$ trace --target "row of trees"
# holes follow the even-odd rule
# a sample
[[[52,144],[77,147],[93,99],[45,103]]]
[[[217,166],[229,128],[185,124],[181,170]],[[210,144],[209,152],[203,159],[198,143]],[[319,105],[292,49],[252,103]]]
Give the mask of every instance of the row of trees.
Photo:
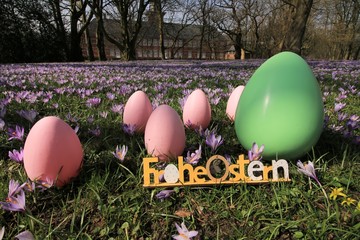
[[[254,58],[268,57],[280,51],[289,50],[311,58],[334,59],[358,59],[360,50],[360,0],[270,0],[266,1],[254,0],[0,0],[0,62],[74,61],[83,61],[81,42],[82,35],[90,45],[89,25],[90,21],[96,21],[97,25],[96,34],[96,46],[98,50],[100,60],[106,60],[104,43],[106,39],[118,47],[124,60],[136,60],[136,47],[139,40],[139,34],[144,22],[149,20],[149,12],[154,12],[156,27],[158,31],[162,58],[165,59],[164,28],[164,22],[177,23],[183,29],[191,25],[196,25],[200,27],[199,45],[201,51],[206,39],[211,37],[214,30],[219,32],[228,37],[230,45],[234,47],[236,58],[240,58],[241,49],[246,49]],[[107,31],[105,18],[118,20],[119,36],[113,36]],[[91,46],[87,49],[90,60],[94,60]]]

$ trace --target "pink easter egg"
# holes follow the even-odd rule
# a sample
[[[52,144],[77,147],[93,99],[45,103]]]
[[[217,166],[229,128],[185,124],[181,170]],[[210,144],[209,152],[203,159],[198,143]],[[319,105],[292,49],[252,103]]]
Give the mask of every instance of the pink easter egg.
[[[211,119],[211,107],[207,97],[203,91],[199,89],[193,91],[188,97],[184,105],[183,110],[183,122],[188,126],[194,129],[198,129],[200,126],[204,129],[205,129],[209,126]]]
[[[82,165],[83,153],[82,147],[79,139],[74,130],[66,123],[58,117],[50,116],[41,119],[32,127],[26,139],[24,147],[24,166],[28,177],[32,180],[54,181],[56,186],[62,186],[67,183],[73,178],[77,176]]]
[[[154,110],[148,120],[145,131],[144,138],[145,145],[147,150],[148,154],[158,158],[162,161],[167,161],[181,155],[184,151],[186,138],[184,126],[178,114],[174,109],[167,105],[161,105]]]
[[[239,100],[242,93],[245,87],[241,85],[234,89],[229,98],[227,103],[226,112],[227,115],[230,120],[233,121],[235,120],[236,111]]]
[[[130,97],[125,105],[123,115],[123,122],[124,124],[133,125],[135,126],[135,131],[143,133],[145,129],[146,124],[152,112],[152,105],[147,95],[142,91],[135,91]]]

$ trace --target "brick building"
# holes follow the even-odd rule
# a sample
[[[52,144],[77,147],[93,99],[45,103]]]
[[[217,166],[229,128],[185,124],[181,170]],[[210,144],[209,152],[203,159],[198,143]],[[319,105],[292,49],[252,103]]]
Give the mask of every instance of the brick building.
[[[203,39],[202,48],[200,52],[201,26],[197,25],[184,25],[176,23],[164,23],[164,34],[165,56],[168,59],[214,59],[221,60],[231,58],[227,49],[229,49],[228,41],[226,37],[214,28],[208,30]],[[143,21],[141,30],[137,39],[136,52],[137,59],[161,59],[161,55],[159,37],[156,21],[152,20],[153,18],[148,16],[147,21]],[[104,26],[107,32],[114,37],[119,38],[120,36],[120,31],[119,22],[113,19],[104,19]],[[113,44],[105,39],[105,50],[107,59],[119,59],[121,56],[120,50]],[[96,46],[96,19],[94,19],[89,26],[90,37],[95,59],[99,59],[98,50]],[[82,41],[83,57],[88,57],[86,42],[83,37]]]

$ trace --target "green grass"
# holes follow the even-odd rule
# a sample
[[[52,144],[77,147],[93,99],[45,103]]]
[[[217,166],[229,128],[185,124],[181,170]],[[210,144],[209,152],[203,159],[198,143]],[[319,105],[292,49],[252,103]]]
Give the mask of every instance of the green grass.
[[[184,221],[189,230],[197,230],[200,234],[194,239],[360,239],[360,209],[356,206],[360,200],[360,161],[359,146],[344,138],[342,134],[325,129],[314,149],[300,159],[304,162],[314,161],[318,177],[328,197],[333,188],[343,188],[347,196],[357,200],[353,206],[342,205],[343,198],[339,197],[335,200],[326,198],[322,190],[316,183],[297,171],[296,162],[289,162],[291,182],[273,183],[258,185],[239,184],[227,186],[195,187],[186,187],[176,188],[174,193],[170,198],[160,201],[155,196],[161,189],[147,189],[142,186],[142,158],[148,156],[144,144],[143,136],[139,134],[132,136],[125,135],[121,128],[122,118],[120,114],[114,113],[109,110],[114,103],[125,103],[130,94],[118,95],[115,102],[107,99],[105,93],[112,88],[108,87],[92,95],[103,98],[100,106],[96,108],[85,107],[86,100],[74,95],[56,95],[47,103],[40,102],[30,103],[13,101],[7,106],[6,123],[19,124],[25,127],[27,134],[32,124],[16,115],[16,110],[25,109],[35,109],[40,113],[38,119],[44,116],[57,115],[74,127],[65,117],[69,112],[78,119],[80,125],[79,136],[84,149],[84,164],[77,178],[64,187],[26,193],[26,212],[11,212],[0,210],[0,226],[5,226],[5,239],[11,239],[21,231],[30,230],[37,239],[170,239],[172,235],[177,233],[174,222],[179,223]],[[1,131],[0,136],[0,200],[4,201],[7,195],[9,179],[14,179],[23,182],[27,179],[23,166],[8,159],[8,151],[22,147],[24,142],[7,140],[6,131]],[[222,99],[220,103],[212,109],[213,117],[209,128],[216,129],[226,140],[217,153],[222,155],[228,154],[234,159],[240,154],[248,153],[238,142],[233,125],[225,115],[226,99]],[[204,140],[193,131],[186,129],[186,147],[195,149],[201,143],[204,150],[201,165],[212,155],[206,146]],[[359,96],[349,94],[346,100],[348,114],[360,114]],[[169,90],[164,98],[175,98],[169,103],[181,115],[181,111],[177,99],[182,97],[181,89],[174,88]],[[124,163],[119,162],[112,154],[116,146],[125,144],[130,148]],[[327,109],[332,109],[338,89],[334,88],[332,93],[325,103]],[[6,97],[5,91],[20,91],[5,85],[0,87],[0,99]],[[87,131],[99,125],[102,134],[97,138]],[[209,80],[209,87],[225,89],[227,85],[224,81],[218,86]],[[332,81],[324,81],[320,84],[323,91],[332,85]],[[329,110],[330,123],[336,123],[336,114]],[[149,84],[149,97],[154,99],[157,93]],[[107,119],[99,117],[99,111],[109,111]],[[61,86],[48,84],[43,86],[44,90]],[[94,116],[94,122],[90,123],[86,120],[90,116]],[[59,103],[59,108],[55,109],[50,106],[54,103]],[[193,89],[200,85],[193,81],[191,87]],[[164,79],[164,82],[177,80]],[[228,84],[236,86],[234,81]],[[88,88],[96,88],[95,84]]]

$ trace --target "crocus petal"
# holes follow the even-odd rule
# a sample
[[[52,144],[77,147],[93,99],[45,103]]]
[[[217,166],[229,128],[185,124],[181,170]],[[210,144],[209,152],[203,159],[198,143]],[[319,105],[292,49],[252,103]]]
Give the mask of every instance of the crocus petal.
[[[188,232],[187,236],[190,238],[194,237],[198,235],[198,231],[191,231],[189,232]]]
[[[5,232],[5,227],[2,227],[0,231],[0,240],[2,240]]]
[[[184,234],[187,234],[188,232],[188,230],[184,222],[181,223],[181,228]]]
[[[27,231],[24,231],[15,236],[15,238],[17,238],[19,240],[33,240],[35,239],[33,235],[30,231],[26,230]]]
[[[180,227],[176,222],[175,225],[179,234],[184,234],[183,231],[182,227]]]
[[[258,152],[261,153],[263,152],[265,146],[263,145],[265,144],[262,144]]]
[[[9,182],[9,187],[8,198],[15,196],[20,190],[20,183],[19,185],[18,181],[11,179]]]

